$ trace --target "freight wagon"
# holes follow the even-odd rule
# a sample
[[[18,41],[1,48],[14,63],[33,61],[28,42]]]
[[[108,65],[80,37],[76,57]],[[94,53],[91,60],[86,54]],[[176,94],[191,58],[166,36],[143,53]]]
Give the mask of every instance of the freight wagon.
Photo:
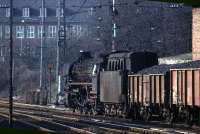
[[[135,74],[129,74],[128,77],[129,105],[131,109],[130,112],[132,114],[130,114],[133,119],[137,119],[139,118],[144,120],[148,120],[153,116],[151,115],[156,115],[162,118],[168,119],[169,115],[169,110],[168,112],[169,106],[169,97],[170,93],[169,86],[169,69],[173,66],[169,65],[159,65],[144,69]]]
[[[185,121],[188,123],[195,122],[199,119],[200,105],[200,61],[196,61],[192,62],[180,64],[170,65],[159,65],[155,66],[142,70],[135,74],[128,74],[129,106],[131,109],[130,113],[133,118],[139,117],[145,120],[149,120],[152,115],[156,115],[160,117],[160,119],[164,119],[171,122],[174,121]]]
[[[170,103],[175,117],[179,120],[184,120],[190,123],[194,121],[196,122],[199,117],[200,107],[200,68],[183,68],[181,69],[171,69],[170,72],[170,84],[171,94]]]

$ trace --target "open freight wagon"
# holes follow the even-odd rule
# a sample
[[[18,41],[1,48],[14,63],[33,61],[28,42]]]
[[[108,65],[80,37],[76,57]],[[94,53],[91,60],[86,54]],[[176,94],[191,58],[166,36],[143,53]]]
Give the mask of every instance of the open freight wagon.
[[[193,123],[199,121],[200,105],[200,61],[191,62],[182,64],[170,65],[161,65],[155,66],[142,70],[137,73],[132,75],[128,75],[128,85],[129,101],[129,105],[131,109],[131,115],[134,117],[140,117],[143,119],[147,120],[154,115],[158,115],[161,118],[171,122],[173,121],[180,122],[184,121],[188,123]]]
[[[169,74],[146,74],[144,75],[139,74],[135,75],[128,75],[128,79],[129,100],[129,104],[131,108],[131,114],[134,119],[141,118],[144,120],[148,120],[153,116],[158,116],[163,118],[167,118],[169,111],[166,110],[169,108],[169,94],[170,96],[169,89]]]
[[[175,114],[176,117],[179,117],[179,119],[185,120],[188,122],[200,122],[200,77],[200,68],[182,68],[180,69],[171,69],[170,72],[170,78],[171,100],[170,104],[171,103],[173,110],[174,111],[176,111]]]

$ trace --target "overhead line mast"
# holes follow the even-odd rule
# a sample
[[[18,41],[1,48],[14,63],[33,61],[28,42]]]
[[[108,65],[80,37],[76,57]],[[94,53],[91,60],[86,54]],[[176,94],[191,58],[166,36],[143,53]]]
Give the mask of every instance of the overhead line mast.
[[[58,21],[58,30],[57,45],[57,49],[56,66],[56,78],[57,88],[58,94],[61,92],[62,84],[61,78],[62,74],[62,67],[64,63],[64,59],[63,59],[66,54],[66,22],[65,18],[66,20],[65,7],[65,0],[58,0],[58,9],[57,13]]]
[[[43,90],[44,86],[44,54],[45,40],[46,36],[45,31],[45,0],[42,0],[42,4],[41,11],[42,9],[41,13],[42,12],[41,16],[42,14],[41,19],[41,41],[40,52],[41,50],[40,55],[40,90]]]
[[[112,38],[112,52],[115,52],[116,50],[116,31],[117,27],[116,22],[116,15],[115,17],[117,10],[116,9],[116,5],[114,4],[116,4],[115,0],[112,0],[112,26],[113,24],[112,31],[113,31]]]

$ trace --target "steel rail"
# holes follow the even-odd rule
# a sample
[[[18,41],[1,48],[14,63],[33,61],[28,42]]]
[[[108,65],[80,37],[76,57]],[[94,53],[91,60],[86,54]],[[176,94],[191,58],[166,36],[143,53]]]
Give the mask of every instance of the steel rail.
[[[85,120],[87,119],[76,118],[65,116],[53,115],[52,113],[51,117],[44,117],[46,115],[39,115],[43,117],[42,120],[48,121],[53,119],[50,118],[54,118],[54,124],[56,120],[57,122],[58,120],[63,122],[67,120],[72,121],[76,121],[73,123],[80,124],[80,123],[85,124],[92,125],[98,127],[100,129],[109,130],[111,132],[130,133],[128,132],[140,133],[142,132],[149,133],[166,134],[166,132],[161,132],[161,131],[157,129],[158,130],[148,130],[148,128],[144,129],[146,128],[131,127],[133,126],[119,124],[103,121]],[[34,119],[37,119],[37,117],[35,117],[32,115],[26,115],[29,114],[36,114],[36,111],[34,112],[21,111],[20,114],[24,116],[34,117]],[[47,120],[43,119],[46,118],[47,118]],[[26,114],[24,114],[25,112]],[[38,113],[37,115],[38,117]],[[41,121],[40,119],[39,121]]]
[[[34,115],[28,115],[31,113],[27,113],[27,111],[24,113],[20,113],[24,111],[19,112],[19,110],[17,113],[15,109],[14,111],[14,115],[20,117],[18,116],[24,117],[31,118],[29,119],[35,120],[40,122],[41,121],[49,123],[56,126],[60,126],[66,129],[67,130],[61,130],[61,134],[62,132],[64,133],[70,130],[73,132],[80,133],[89,134],[93,134],[95,133],[86,130],[74,127],[73,127],[70,125],[66,125],[66,122],[65,124],[56,122],[57,121],[51,118],[46,117],[42,117]],[[21,123],[29,125],[33,127],[37,128],[42,131],[52,132],[56,132],[55,130],[51,130],[40,126],[39,125],[35,125],[26,121],[23,121],[15,118],[15,120],[20,121]],[[2,114],[2,117],[4,113],[5,115],[7,112],[0,112],[0,117]],[[4,116],[5,117],[7,118],[7,116]],[[5,109],[3,110],[5,111]],[[7,108],[6,110],[8,110]]]
[[[41,131],[55,133],[55,131],[42,127],[38,125],[32,124],[34,123],[27,122],[23,120],[20,120],[14,117],[13,120],[14,121],[16,121],[26,125],[30,126],[34,128],[36,128]],[[0,111],[0,116],[8,119],[9,117],[9,115],[5,113],[1,112]]]
[[[67,124],[65,123],[74,125],[75,124],[77,126],[82,126],[80,125],[84,126],[89,127],[87,126],[91,127],[93,126],[95,130],[100,129],[102,132],[102,130],[106,131],[104,130],[111,132],[124,133],[128,133],[128,131],[123,130],[122,131],[120,127],[120,129],[116,129],[107,127],[97,127],[99,126],[95,124],[93,125],[92,126],[91,122],[87,122],[90,124],[87,124],[84,120],[84,122],[81,120],[77,118],[69,117],[62,116],[56,115],[45,115],[47,116],[43,115],[38,115],[40,114],[32,111],[24,111],[16,110],[13,112],[21,113],[19,114],[24,114],[25,117],[27,114],[31,114],[31,116],[33,115],[38,116],[42,116],[42,120],[44,120],[46,121],[44,118],[46,118],[48,122],[49,121],[51,121],[55,123],[59,122],[58,124],[62,125],[63,123],[65,124]],[[70,127],[70,129],[77,131],[75,132],[88,133],[90,132],[85,132],[85,130],[77,130],[75,126],[75,129],[74,128],[74,127]]]
[[[106,125],[104,124],[111,125],[120,127],[124,127],[129,128],[130,132],[136,132],[157,133],[168,133],[172,131],[168,128],[161,128],[153,126],[153,125],[151,126],[152,123],[148,124],[137,123],[136,124],[130,123],[125,122],[125,120],[122,120],[114,121],[113,118],[107,118],[100,116],[93,116],[74,114],[68,111],[63,111],[66,109],[59,109],[51,108],[43,106],[35,106],[27,104],[19,104],[19,105],[15,103],[18,107],[19,108],[23,108],[21,109],[27,110],[28,107],[30,111],[31,110],[34,110],[34,112],[32,112],[32,114],[37,112],[38,111],[40,112],[38,113],[44,116],[46,113],[50,114],[54,117],[52,118],[58,118],[62,119],[78,121],[86,124],[88,123],[93,125],[98,122],[98,124],[95,124],[100,128],[101,126],[99,125]],[[183,132],[183,129],[182,131],[176,130],[178,129],[173,129],[174,132]],[[108,129],[110,128],[107,125]],[[1,102],[0,104],[1,106]],[[179,128],[181,128],[180,126]],[[42,111],[39,111],[40,110]],[[61,115],[63,116],[60,116]]]

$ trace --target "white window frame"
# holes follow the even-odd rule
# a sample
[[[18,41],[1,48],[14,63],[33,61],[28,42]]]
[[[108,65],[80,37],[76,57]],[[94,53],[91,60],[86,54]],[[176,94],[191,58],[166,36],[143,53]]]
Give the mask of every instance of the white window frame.
[[[27,26],[27,38],[35,38],[35,27],[33,26]]]
[[[23,8],[23,15],[22,13],[23,17],[30,17],[30,8]]]
[[[82,26],[81,25],[77,25],[77,29],[76,34],[79,38],[80,37],[82,36]]]
[[[43,25],[42,27],[41,25],[37,27],[38,38],[42,38],[43,32]]]
[[[44,17],[47,17],[47,8],[44,8]],[[40,7],[40,16],[38,17],[43,17],[42,7],[41,9]]]
[[[91,17],[94,13],[94,8],[92,6],[89,10],[89,14]]]
[[[56,11],[56,17],[59,17],[60,14],[60,17],[64,17],[64,10],[65,9],[61,8],[61,14],[60,12],[60,8],[57,8]]]
[[[24,38],[24,26],[16,26],[16,38]]]
[[[10,38],[10,27],[11,26],[7,25],[5,27],[5,38],[8,39]]]
[[[76,30],[77,32],[76,27],[76,25],[72,25],[71,29],[72,31],[72,35],[75,36],[76,36]]]
[[[57,27],[53,25],[49,25],[51,26],[48,26],[48,37],[51,38],[56,38],[57,32]]]
[[[3,29],[1,24],[0,26],[0,39],[4,38],[3,37]]]
[[[6,10],[6,15],[5,13],[6,17],[10,17],[10,8],[6,8],[5,12]]]

